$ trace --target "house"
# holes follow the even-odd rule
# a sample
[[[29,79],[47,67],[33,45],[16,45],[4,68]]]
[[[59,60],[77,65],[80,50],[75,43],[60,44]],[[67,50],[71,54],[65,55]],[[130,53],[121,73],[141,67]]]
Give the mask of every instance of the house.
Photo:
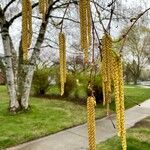
[[[0,67],[0,85],[6,84],[5,83],[5,75],[1,67],[1,64]],[[0,60],[1,62],[4,57],[4,55],[0,53]]]

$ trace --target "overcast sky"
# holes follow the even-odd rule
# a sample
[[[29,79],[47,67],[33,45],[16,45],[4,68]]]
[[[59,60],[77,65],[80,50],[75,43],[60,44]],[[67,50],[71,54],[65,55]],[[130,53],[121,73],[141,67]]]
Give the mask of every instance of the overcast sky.
[[[141,7],[140,11],[141,10],[142,11],[150,7],[150,0],[120,0],[121,1],[123,5],[127,6],[130,11],[132,8]],[[15,41],[15,44],[13,44],[17,47],[18,47],[19,39],[20,39],[21,23],[21,18],[19,19],[13,23],[12,28],[11,26],[10,31],[13,41]],[[116,22],[114,23],[113,21],[112,26],[112,35],[117,35],[120,31],[121,28],[116,27],[118,26]],[[3,47],[1,38],[1,34],[0,36],[0,53],[3,53]],[[2,3],[6,2],[5,0],[1,0]],[[136,12],[137,14],[140,12]],[[142,3],[140,2],[142,1]],[[150,12],[149,13],[150,15]]]

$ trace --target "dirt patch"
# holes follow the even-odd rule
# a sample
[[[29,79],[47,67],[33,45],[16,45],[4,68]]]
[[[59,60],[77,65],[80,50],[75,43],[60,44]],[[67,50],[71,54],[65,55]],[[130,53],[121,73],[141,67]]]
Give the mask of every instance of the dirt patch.
[[[149,117],[147,118],[146,118],[141,121],[136,123],[132,128],[141,128],[139,127],[145,128],[149,128],[150,130],[150,117]]]

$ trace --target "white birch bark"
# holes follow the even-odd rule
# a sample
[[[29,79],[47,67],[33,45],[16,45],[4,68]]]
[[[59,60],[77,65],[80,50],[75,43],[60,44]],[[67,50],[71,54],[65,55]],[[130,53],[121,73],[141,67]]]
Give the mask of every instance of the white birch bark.
[[[27,109],[29,105],[29,98],[31,86],[33,76],[34,72],[34,68],[36,68],[32,65],[24,65],[23,67],[25,74],[26,72],[25,80],[24,80],[22,93],[21,100],[22,107],[25,109]]]
[[[2,10],[0,6],[0,26],[2,33],[1,31],[5,55],[5,62],[6,72],[7,84],[10,100],[10,108],[13,108],[14,112],[19,106],[20,102],[18,104],[18,96],[21,100],[21,102],[22,108],[27,109],[29,105],[29,97],[34,70],[36,63],[36,61],[39,56],[40,52],[40,48],[43,42],[46,29],[48,23],[49,15],[52,9],[52,5],[56,3],[58,1],[56,1],[52,4],[53,0],[49,0],[50,3],[49,4],[50,6],[48,11],[43,20],[40,28],[39,33],[32,56],[29,62],[29,65],[23,65],[25,76],[21,77],[19,77],[16,71],[18,66],[16,65],[15,65],[13,69],[13,62],[16,64],[17,64],[17,59],[14,59],[12,58],[15,51],[9,33],[9,27],[6,20]],[[22,82],[23,82],[23,85],[21,90],[19,90],[17,88],[17,79]],[[18,91],[21,93],[17,93],[17,91]]]
[[[7,85],[8,91],[10,98],[10,110],[11,108],[14,109],[18,108],[18,104],[16,94],[16,88],[15,84],[14,80],[15,81],[13,69],[12,60],[11,48],[10,43],[10,39],[8,34],[8,30],[6,28],[2,28],[2,39],[4,48],[5,58],[5,63],[6,75]]]
[[[14,75],[14,82],[16,90],[16,92],[18,87],[17,84],[17,78],[18,74],[17,70],[18,66],[17,58],[17,54],[12,41],[11,37],[9,35],[10,40],[10,44],[12,57],[12,64]]]
[[[2,10],[0,6],[0,24],[2,39],[4,49],[5,59],[6,78],[7,82],[7,87],[10,100],[10,110],[15,111],[18,107],[18,105],[16,93],[16,88],[15,84],[13,68],[12,57],[12,51],[11,49],[12,47],[9,34],[9,30],[7,24],[7,22],[4,15]]]

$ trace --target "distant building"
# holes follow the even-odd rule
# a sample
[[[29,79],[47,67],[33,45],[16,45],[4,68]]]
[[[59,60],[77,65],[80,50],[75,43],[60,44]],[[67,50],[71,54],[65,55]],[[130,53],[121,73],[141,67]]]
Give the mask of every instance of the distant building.
[[[2,72],[2,68],[0,68],[0,85],[6,84],[5,83],[5,75],[3,71]],[[4,55],[0,53],[0,59],[2,60],[4,57]]]

